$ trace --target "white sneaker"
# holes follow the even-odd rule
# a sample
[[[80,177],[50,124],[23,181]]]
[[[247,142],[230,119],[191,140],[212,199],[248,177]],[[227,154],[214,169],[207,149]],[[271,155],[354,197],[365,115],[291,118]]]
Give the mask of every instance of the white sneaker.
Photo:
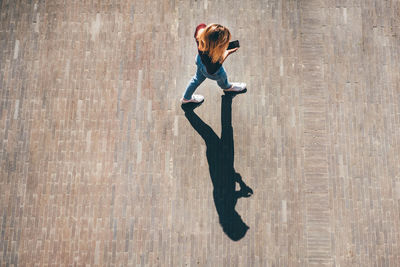
[[[225,92],[238,92],[242,91],[246,89],[246,83],[232,83],[232,87],[229,89],[224,89]]]
[[[187,100],[183,98],[181,100],[182,104],[191,103],[200,103],[204,101],[204,96],[200,95],[197,95],[193,94],[191,99],[189,100]]]

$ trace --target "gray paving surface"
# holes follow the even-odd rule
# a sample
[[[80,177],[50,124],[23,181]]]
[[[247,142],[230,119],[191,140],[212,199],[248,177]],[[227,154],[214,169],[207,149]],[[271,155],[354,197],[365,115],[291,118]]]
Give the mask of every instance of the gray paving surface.
[[[347,0],[183,1],[164,0],[110,1],[22,1],[0,0],[0,266],[342,266],[400,266],[400,1]],[[239,198],[235,209],[249,229],[242,239],[234,241],[223,231],[214,201],[205,142],[189,122],[178,102],[195,69],[196,48],[192,32],[200,22],[219,22],[230,29],[234,39],[240,39],[241,48],[224,62],[230,81],[247,82],[248,92],[232,99],[232,119],[234,146],[234,167],[255,194],[249,198]],[[197,89],[207,100],[194,111],[219,137],[221,132],[221,91],[215,82],[207,80]]]

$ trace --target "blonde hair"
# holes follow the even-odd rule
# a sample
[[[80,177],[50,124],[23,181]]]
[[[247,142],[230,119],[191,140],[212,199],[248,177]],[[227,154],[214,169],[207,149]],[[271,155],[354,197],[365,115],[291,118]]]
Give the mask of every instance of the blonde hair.
[[[200,35],[198,39],[199,41],[199,51],[207,52],[211,59],[214,64],[218,61],[221,62],[223,58],[223,55],[229,44],[231,37],[230,31],[225,27],[219,24],[209,24]]]

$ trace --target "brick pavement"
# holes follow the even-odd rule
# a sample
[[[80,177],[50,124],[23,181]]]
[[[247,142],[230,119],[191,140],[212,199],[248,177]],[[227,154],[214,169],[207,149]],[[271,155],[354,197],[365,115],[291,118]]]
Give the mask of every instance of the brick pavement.
[[[318,0],[210,1],[117,1],[21,1],[1,0],[0,8],[0,266],[274,266],[400,266],[400,3],[394,0],[336,1]],[[199,22],[217,22],[227,26],[242,47],[224,63],[231,81],[242,81],[248,83],[248,92],[233,99],[232,114],[236,170],[254,191],[253,197],[238,199],[236,210],[249,229],[243,238],[234,242],[223,232],[215,206],[204,141],[186,119],[178,101],[195,70],[194,59],[196,52],[192,31]],[[221,131],[221,92],[215,83],[207,80],[197,90],[207,98],[205,102],[195,113],[219,135]]]

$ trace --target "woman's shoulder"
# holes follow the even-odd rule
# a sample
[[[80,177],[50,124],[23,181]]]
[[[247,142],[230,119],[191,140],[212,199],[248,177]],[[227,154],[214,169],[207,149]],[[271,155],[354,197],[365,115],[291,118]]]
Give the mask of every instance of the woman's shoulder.
[[[198,37],[197,36],[198,31],[201,29],[206,28],[206,24],[202,23],[198,25],[197,26],[194,34],[194,38]]]
[[[196,30],[203,28],[206,28],[208,26],[204,23],[201,23],[196,26]]]

